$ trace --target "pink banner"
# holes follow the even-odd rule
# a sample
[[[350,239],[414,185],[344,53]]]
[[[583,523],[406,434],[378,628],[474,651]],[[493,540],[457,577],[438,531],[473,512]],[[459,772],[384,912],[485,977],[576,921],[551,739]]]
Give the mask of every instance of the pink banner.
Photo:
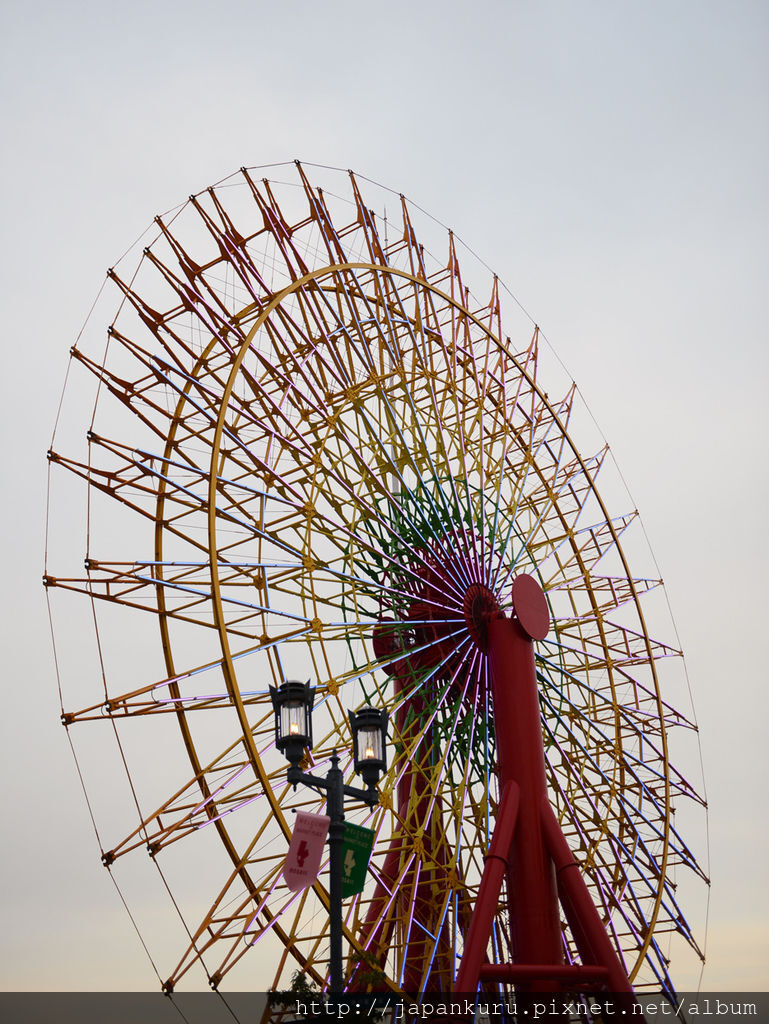
[[[283,876],[290,890],[297,891],[312,885],[317,878],[322,858],[324,846],[329,830],[330,820],[328,816],[297,811],[292,838],[283,871]]]

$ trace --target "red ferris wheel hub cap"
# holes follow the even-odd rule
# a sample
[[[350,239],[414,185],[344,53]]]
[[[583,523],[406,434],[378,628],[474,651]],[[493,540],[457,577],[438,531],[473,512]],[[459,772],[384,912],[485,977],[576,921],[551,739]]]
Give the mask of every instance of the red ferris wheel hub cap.
[[[481,651],[488,653],[488,620],[494,615],[499,613],[499,605],[494,594],[488,587],[481,583],[473,583],[466,592],[463,603],[463,611],[467,627],[472,638]]]
[[[550,618],[548,606],[543,590],[535,579],[527,574],[521,574],[514,579],[512,586],[512,600],[515,617],[523,629],[532,640],[544,640],[550,629]]]

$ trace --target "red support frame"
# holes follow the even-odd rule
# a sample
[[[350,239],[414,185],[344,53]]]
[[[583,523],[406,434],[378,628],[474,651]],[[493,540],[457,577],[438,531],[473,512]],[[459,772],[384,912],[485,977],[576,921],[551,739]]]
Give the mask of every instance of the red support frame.
[[[633,1001],[632,987],[595,906],[548,799],[533,641],[545,639],[549,629],[549,612],[543,592],[532,576],[521,575],[513,582],[513,617],[508,618],[490,602],[473,605],[471,631],[479,644],[488,651],[495,722],[505,724],[495,732],[501,796],[495,826],[455,985],[458,992],[475,992],[481,982],[515,983],[517,993],[546,993],[581,988],[606,989]],[[502,885],[505,877],[514,960],[511,964],[484,963]],[[561,906],[577,943],[582,965],[565,964],[561,930]]]

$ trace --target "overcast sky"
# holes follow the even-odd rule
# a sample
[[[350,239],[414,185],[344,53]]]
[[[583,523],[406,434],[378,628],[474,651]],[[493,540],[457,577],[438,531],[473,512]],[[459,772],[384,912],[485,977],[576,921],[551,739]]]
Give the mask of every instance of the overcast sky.
[[[710,809],[712,895],[705,989],[769,990],[769,894],[767,890],[767,551],[767,283],[769,279],[769,7],[761,0],[619,3],[602,0],[383,3],[135,0],[128,4],[5,1],[2,6],[2,249],[4,489],[3,729],[4,789],[0,984],[5,989],[151,989],[154,979],[99,859],[59,715],[42,586],[45,458],[69,352],[105,272],[157,214],[241,166],[296,158],[353,169],[410,197],[456,231],[506,282],[543,330],[576,381],[609,442],[641,514],[661,569],[686,654],[700,726]]]

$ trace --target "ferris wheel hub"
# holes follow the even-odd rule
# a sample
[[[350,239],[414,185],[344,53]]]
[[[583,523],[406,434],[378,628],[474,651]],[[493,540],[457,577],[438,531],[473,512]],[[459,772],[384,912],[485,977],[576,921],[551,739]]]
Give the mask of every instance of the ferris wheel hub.
[[[463,612],[468,629],[472,638],[480,650],[484,653],[488,653],[488,622],[494,616],[500,613],[500,607],[495,595],[487,586],[481,583],[474,583],[468,588],[463,601]]]

